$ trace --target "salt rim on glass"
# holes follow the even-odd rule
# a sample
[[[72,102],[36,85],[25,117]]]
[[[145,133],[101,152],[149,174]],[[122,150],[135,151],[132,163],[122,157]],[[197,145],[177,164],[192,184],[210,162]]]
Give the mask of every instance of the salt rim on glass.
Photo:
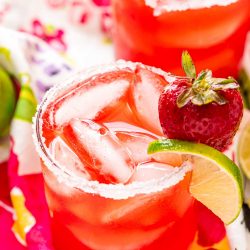
[[[154,16],[158,16],[164,13],[164,12],[179,11],[184,11],[190,9],[194,9],[209,8],[213,6],[226,6],[237,2],[239,0],[204,0],[200,1],[194,0],[145,0],[145,4],[150,7],[154,9]]]
[[[121,60],[117,61],[117,62],[106,65],[101,65],[98,67],[93,67],[85,71],[76,73],[62,83],[57,84],[46,93],[41,104],[37,107],[37,111],[33,119],[33,138],[37,152],[46,166],[56,177],[58,181],[72,188],[77,188],[77,189],[87,193],[96,194],[106,198],[117,199],[117,200],[130,198],[140,194],[148,194],[161,191],[171,187],[183,180],[187,173],[191,171],[192,169],[191,163],[186,162],[182,166],[175,169],[172,174],[163,176],[158,179],[154,179],[143,182],[136,182],[128,184],[108,184],[100,183],[97,181],[90,181],[72,174],[53,160],[53,157],[45,144],[45,139],[42,135],[42,121],[41,116],[46,109],[48,105],[57,95],[61,91],[65,89],[69,86],[73,86],[84,80],[94,78],[96,74],[106,73],[106,72],[128,68],[132,70],[138,66],[149,69],[162,76],[170,82],[174,81],[176,77],[159,69],[139,63],[128,62]]]

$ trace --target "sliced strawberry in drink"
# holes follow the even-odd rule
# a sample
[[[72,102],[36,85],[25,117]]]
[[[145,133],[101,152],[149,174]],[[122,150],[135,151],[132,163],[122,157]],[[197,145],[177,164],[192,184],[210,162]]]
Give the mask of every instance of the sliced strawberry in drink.
[[[128,150],[120,143],[116,136],[109,131],[107,127],[103,126],[90,120],[83,120],[73,119],[69,124],[64,127],[63,134],[64,139],[67,143],[78,156],[84,165],[86,164],[89,172],[92,176],[97,177],[100,182],[111,183],[126,183],[131,176],[134,170],[134,162],[131,157]]]
[[[169,165],[163,163],[153,162],[145,162],[147,163],[142,163],[137,166],[135,171],[133,175],[130,180],[130,182],[142,182],[160,178],[164,176],[165,175],[170,176],[178,171],[179,170]]]
[[[168,83],[163,77],[147,69],[141,68],[139,65],[136,70],[136,76],[131,87],[131,94],[129,100],[130,106],[137,118],[144,127],[149,130],[161,135],[162,134],[162,130],[159,119],[158,110],[158,103],[160,95],[164,88]]]
[[[86,170],[86,168],[83,163],[82,163],[78,157],[70,148],[60,137],[57,137],[50,143],[49,150],[54,160],[61,168],[70,173],[84,178],[90,181],[91,177]]]
[[[79,83],[57,97],[55,101],[50,104],[44,114],[44,117],[48,117],[53,127],[59,127],[68,122],[73,118],[98,120],[110,115],[115,112],[119,112],[124,106],[126,104],[127,94],[130,84],[133,79],[133,73],[127,70],[122,70],[100,74],[96,76]]]

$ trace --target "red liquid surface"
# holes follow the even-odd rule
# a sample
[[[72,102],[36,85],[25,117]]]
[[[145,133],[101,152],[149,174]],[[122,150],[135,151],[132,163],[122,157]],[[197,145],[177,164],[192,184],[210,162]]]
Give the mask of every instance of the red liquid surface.
[[[163,163],[156,163],[147,153],[147,144],[162,134],[159,127],[159,119],[157,115],[157,99],[162,89],[170,83],[162,76],[140,65],[133,69],[127,68],[97,75],[60,91],[50,103],[42,114],[43,123],[42,134],[55,162],[69,171],[71,175],[76,175],[84,180],[93,180],[114,185],[121,182],[125,185],[142,178],[158,178],[175,168]],[[143,249],[147,250],[156,249],[186,250],[191,246],[197,234],[197,221],[194,206],[195,201],[189,192],[189,187],[192,171],[186,172],[184,178],[168,188],[164,188],[154,192],[137,194],[131,197],[120,199],[119,197],[107,198],[97,193],[93,194],[75,187],[74,185],[67,185],[64,180],[59,180],[46,164],[42,163],[46,195],[51,214],[54,245],[57,250],[73,249],[78,250],[93,249],[102,250]],[[178,159],[172,159],[169,164],[179,168]],[[140,175],[145,169],[149,167],[147,175]],[[129,180],[121,174],[129,175],[131,170],[131,176]],[[113,155],[116,165],[111,161]],[[223,250],[229,250],[226,246]]]
[[[236,77],[243,52],[246,34],[250,26],[250,6],[248,0],[241,0],[227,6],[213,6],[208,8],[192,9],[181,11],[176,11],[166,12],[158,16],[154,16],[152,8],[145,6],[144,0],[129,0],[123,1],[117,0],[113,0],[114,30],[114,39],[116,58],[142,62],[146,64],[158,67],[175,74],[183,74],[181,67],[181,55],[183,50],[188,50],[195,62],[198,71],[208,68],[212,70],[215,76],[225,77],[230,76]]]

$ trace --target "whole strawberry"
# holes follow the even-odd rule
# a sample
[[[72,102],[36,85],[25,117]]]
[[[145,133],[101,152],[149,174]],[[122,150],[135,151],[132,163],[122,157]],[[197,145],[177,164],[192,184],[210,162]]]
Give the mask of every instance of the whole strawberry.
[[[223,152],[232,142],[232,140],[239,126],[243,113],[243,102],[239,91],[238,90],[239,86],[233,78],[224,79],[220,78],[213,78],[211,70],[205,70],[200,72],[197,77],[195,67],[189,54],[185,51],[182,55],[182,65],[187,77],[176,77],[176,80],[165,88],[160,97],[159,102],[159,118],[164,134],[169,138],[179,139],[200,142],[211,146]]]

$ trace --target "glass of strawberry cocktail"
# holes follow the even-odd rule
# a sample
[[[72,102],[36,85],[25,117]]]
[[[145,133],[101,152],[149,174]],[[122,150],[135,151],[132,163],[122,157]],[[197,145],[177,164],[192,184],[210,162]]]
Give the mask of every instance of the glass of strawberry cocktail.
[[[157,99],[164,86],[166,77],[172,80],[172,76],[162,72],[156,73],[139,64],[132,64],[122,63],[80,74],[72,81],[60,85],[48,92],[37,114],[36,135],[40,144],[39,151],[43,161],[42,165],[45,182],[46,194],[51,215],[54,241],[58,249],[137,249],[141,248],[152,249],[168,246],[172,249],[186,249],[194,239],[196,228],[193,206],[194,201],[189,192],[189,185],[191,173],[189,165],[184,164],[179,168],[158,162],[147,154],[148,144],[158,138],[162,132],[157,118],[154,123],[150,119],[157,115],[157,100],[154,107],[147,108],[147,98]],[[179,164],[179,159],[173,159],[172,165]],[[135,76],[136,84],[132,85]]]
[[[213,70],[215,76],[225,77],[231,75],[236,78],[241,57],[242,57],[246,34],[249,28],[250,12],[249,0],[208,0],[204,1],[189,0],[179,1],[171,0],[167,1],[147,0],[128,0],[124,1],[116,0],[112,0],[113,13],[114,19],[114,41],[116,58],[142,62],[146,64],[156,66],[176,74],[182,74],[179,59],[181,54],[184,49],[188,49],[196,61],[196,65],[199,70],[206,68]]]
[[[137,63],[122,62],[79,73],[69,80],[52,88],[46,95],[38,110],[35,121],[35,140],[39,154],[42,160],[42,166],[45,183],[45,190],[51,216],[54,243],[57,249],[63,250],[68,249],[80,250],[85,249],[160,249],[183,250],[188,249],[194,240],[197,232],[196,202],[190,192],[191,178],[193,183],[191,189],[194,194],[201,194],[199,187],[195,182],[199,179],[191,159],[178,153],[163,154],[159,152],[149,155],[147,149],[149,144],[163,136],[158,113],[158,102],[163,89],[174,82],[188,80],[189,78],[179,78],[157,69]],[[213,183],[202,181],[206,186],[205,190],[210,192],[208,187],[217,186],[217,176]],[[235,218],[237,210],[231,212]],[[210,206],[211,198],[205,203]],[[229,161],[223,158],[222,163]],[[233,163],[229,163],[229,171],[231,167]],[[236,178],[239,175],[236,168]],[[229,197],[235,197],[231,192]],[[228,223],[232,218],[226,218]]]

